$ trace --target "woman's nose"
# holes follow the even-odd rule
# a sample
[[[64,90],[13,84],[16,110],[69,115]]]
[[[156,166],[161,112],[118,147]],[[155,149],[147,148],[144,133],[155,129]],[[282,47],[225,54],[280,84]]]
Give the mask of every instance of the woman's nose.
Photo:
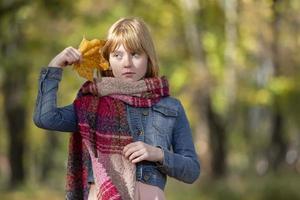
[[[132,60],[131,55],[128,55],[124,56],[123,66],[127,68],[131,67],[132,65]]]

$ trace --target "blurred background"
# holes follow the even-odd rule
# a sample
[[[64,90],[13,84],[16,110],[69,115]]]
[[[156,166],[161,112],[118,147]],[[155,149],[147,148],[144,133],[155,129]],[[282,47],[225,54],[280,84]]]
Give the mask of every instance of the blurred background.
[[[136,16],[142,18],[149,26],[155,43],[160,63],[161,74],[167,76],[170,82],[172,95],[181,100],[185,108],[193,130],[193,136],[198,155],[201,161],[201,177],[193,184],[189,185],[169,178],[166,190],[166,197],[170,200],[205,200],[226,199],[231,200],[300,199],[300,132],[300,86],[299,82],[300,76],[300,0],[126,0],[122,1],[86,0],[0,0],[0,173],[0,200],[31,199],[64,199],[64,192],[67,152],[69,133],[55,132],[39,129],[33,123],[32,119],[37,93],[38,79],[41,68],[46,66],[54,56],[68,46],[77,47],[84,36],[88,39],[98,38],[105,39],[108,28],[118,19],[125,16]],[[79,87],[84,82],[69,66],[64,72],[58,95],[58,106],[64,106],[72,103]]]

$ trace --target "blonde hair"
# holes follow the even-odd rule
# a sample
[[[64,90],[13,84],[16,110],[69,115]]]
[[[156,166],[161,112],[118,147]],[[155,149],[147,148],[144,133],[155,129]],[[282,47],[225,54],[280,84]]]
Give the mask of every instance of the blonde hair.
[[[110,28],[108,32],[107,41],[102,50],[102,54],[105,59],[109,61],[109,54],[121,45],[123,45],[127,51],[141,53],[145,53],[148,57],[148,64],[146,73],[144,77],[157,77],[159,72],[159,67],[157,62],[157,58],[152,38],[149,30],[143,20],[136,18],[121,18],[113,24]]]

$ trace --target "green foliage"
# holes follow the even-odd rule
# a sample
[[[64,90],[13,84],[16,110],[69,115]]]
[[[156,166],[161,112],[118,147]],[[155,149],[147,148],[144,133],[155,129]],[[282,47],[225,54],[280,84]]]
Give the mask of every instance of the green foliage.
[[[121,17],[128,16],[138,16],[146,21],[152,33],[158,54],[161,74],[169,78],[172,94],[183,102],[189,116],[194,133],[195,143],[208,145],[197,149],[202,160],[204,173],[210,173],[209,161],[210,157],[208,134],[200,132],[207,129],[204,118],[200,102],[209,94],[212,102],[213,110],[226,125],[229,175],[227,179],[219,181],[207,179],[191,185],[184,185],[171,179],[170,183],[167,187],[167,199],[206,199],[210,200],[221,199],[259,199],[299,199],[300,195],[297,186],[299,182],[296,178],[300,170],[291,175],[283,173],[278,177],[272,175],[264,177],[249,176],[236,178],[237,174],[254,173],[257,159],[266,156],[271,136],[270,120],[274,104],[278,103],[281,112],[285,120],[283,133],[289,144],[299,152],[298,131],[300,123],[299,84],[300,75],[299,38],[299,16],[300,4],[298,0],[281,1],[277,9],[281,15],[278,43],[278,69],[275,71],[272,25],[272,0],[254,1],[256,0],[237,1],[237,20],[230,23],[226,17],[225,1],[211,0],[200,0],[188,1],[193,5],[187,12],[183,5],[185,1],[173,0],[169,1],[133,0],[122,1],[84,0],[76,1],[41,0],[37,1],[29,1],[4,14],[0,13],[0,82],[2,86],[8,75],[12,81],[23,79],[29,81],[29,85],[23,88],[22,92],[16,94],[28,111],[26,122],[26,168],[29,188],[19,188],[15,191],[1,192],[1,199],[61,199],[63,194],[64,179],[68,134],[48,133],[36,127],[31,121],[37,92],[38,77],[41,67],[46,66],[55,55],[68,46],[78,46],[83,36],[89,39],[96,38],[104,39],[111,24]],[[84,81],[70,68],[64,70],[63,80],[60,85],[58,97],[58,106],[69,105],[75,97],[78,89]],[[0,112],[0,188],[6,188],[10,167],[7,163],[9,139],[5,115]],[[39,186],[43,157],[47,150],[48,138],[46,134],[58,134],[58,146],[52,151],[56,161],[44,186]],[[187,17],[194,14],[193,24],[197,31],[199,40],[191,41],[199,44],[204,54],[195,57],[188,33],[193,29],[186,24],[193,20]],[[4,88],[1,86],[0,109],[4,111],[3,96]],[[229,44],[235,44],[227,56],[225,52]],[[233,32],[237,35],[229,39],[228,34]],[[1,12],[7,5],[1,2]],[[225,27],[234,27],[231,31]],[[202,63],[197,62],[200,57]],[[229,76],[232,71],[234,76]]]

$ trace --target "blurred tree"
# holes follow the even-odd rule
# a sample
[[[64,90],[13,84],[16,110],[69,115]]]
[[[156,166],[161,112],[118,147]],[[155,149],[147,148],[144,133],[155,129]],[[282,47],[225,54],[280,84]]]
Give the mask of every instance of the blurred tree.
[[[186,24],[185,28],[186,38],[190,52],[190,55],[192,55],[198,69],[204,78],[200,83],[198,92],[194,97],[199,110],[199,114],[203,119],[201,123],[207,123],[209,137],[209,141],[211,153],[210,160],[210,166],[213,178],[218,178],[222,177],[226,174],[227,164],[226,166],[227,153],[227,149],[226,145],[227,141],[227,121],[230,121],[230,116],[227,112],[229,110],[220,110],[216,98],[216,91],[218,91],[218,86],[213,84],[216,83],[223,82],[223,77],[215,74],[212,70],[216,62],[212,64],[211,58],[218,60],[225,60],[221,57],[224,55],[221,48],[224,42],[221,38],[214,42],[214,37],[224,37],[225,33],[225,25],[230,35],[228,35],[229,40],[227,44],[231,51],[234,46],[234,41],[231,41],[233,34],[232,21],[229,21],[230,27],[221,19],[218,17],[223,15],[230,7],[226,5],[225,10],[220,9],[220,5],[217,1],[209,2],[201,1],[200,3],[197,1],[186,1],[182,0],[183,9],[185,10],[186,18],[184,22]],[[226,66],[215,66],[225,70],[228,66],[228,71],[232,70],[229,62]],[[201,18],[206,22],[201,22],[200,24],[201,30],[195,22],[195,20]],[[228,51],[227,60],[231,59]],[[224,86],[223,89],[230,91],[232,91]],[[217,27],[215,21],[219,25],[224,27]],[[200,6],[202,6],[202,14],[200,11]],[[205,47],[208,43],[211,47]],[[232,97],[228,97],[228,99],[233,99]],[[233,75],[227,78],[232,78]],[[233,9],[228,12],[234,11]],[[204,52],[203,48],[206,48]],[[203,41],[201,45],[201,40]],[[231,83],[228,87],[232,85]]]
[[[27,61],[24,57],[20,56],[20,52],[24,49],[24,35],[22,25],[16,13],[31,1],[1,1],[0,8],[1,12],[0,17],[0,23],[1,27],[6,26],[6,29],[2,29],[0,40],[2,62],[1,63],[3,72],[2,89],[4,100],[4,106],[5,116],[7,120],[9,147],[9,160],[11,169],[10,186],[14,187],[24,182],[25,178],[24,159],[24,154],[26,135],[25,137],[26,129],[26,121],[27,109],[25,104],[26,92],[28,88],[28,68],[26,67]]]
[[[26,166],[24,166],[25,142],[28,138],[26,135],[26,129],[28,112],[27,99],[30,80],[29,79],[30,72],[34,61],[30,57],[33,46],[37,44],[46,45],[46,42],[41,42],[46,33],[41,33],[39,29],[30,29],[35,31],[36,36],[29,35],[26,27],[30,27],[31,24],[24,20],[24,15],[30,9],[33,11],[37,10],[45,12],[36,12],[40,15],[39,18],[47,18],[49,22],[57,22],[61,19],[68,18],[74,16],[74,4],[70,1],[47,1],[41,0],[37,2],[16,0],[17,1],[1,1],[0,6],[0,24],[3,28],[1,32],[0,46],[1,46],[2,69],[3,74],[2,87],[2,92],[4,99],[3,103],[8,126],[8,139],[9,143],[8,148],[11,172],[10,179],[10,186],[15,187],[20,184],[24,183],[26,174],[25,171]],[[44,180],[47,178],[48,174],[47,170],[53,165],[54,155],[47,151],[43,151],[46,155],[42,157],[47,159],[42,160],[41,171],[41,179]],[[54,150],[57,145],[56,139],[57,135],[55,134],[47,137],[52,146],[48,149]],[[42,21],[37,20],[36,26],[42,26],[37,23]],[[52,34],[59,29],[52,29]],[[27,50],[27,54],[23,53]],[[52,42],[49,39],[48,43]],[[33,18],[38,16],[33,16]]]
[[[42,157],[41,166],[40,165],[41,171],[40,169],[41,173],[40,180],[43,182],[47,182],[47,181],[50,176],[51,171],[54,169],[56,169],[56,163],[55,151],[59,145],[59,141],[58,136],[57,134],[53,133],[53,131],[46,131],[46,136],[44,149]]]
[[[29,1],[31,0],[25,1],[24,0],[14,1],[2,0],[0,3],[1,3],[0,12],[0,18],[6,15],[10,15],[15,12],[22,7],[31,2]]]
[[[285,118],[283,115],[280,103],[280,96],[275,94],[274,96],[272,113],[271,120],[271,141],[270,152],[269,156],[271,167],[275,170],[285,161],[285,157],[287,149],[287,143],[284,132],[284,128]],[[282,15],[282,6],[283,1],[279,0],[272,0],[272,21],[271,27],[273,38],[271,45],[272,53],[272,63],[274,75],[274,78],[277,78],[281,76],[281,71],[280,66],[281,68],[280,56],[281,58],[280,50],[281,46],[280,45],[280,30],[281,30],[280,26]]]
[[[170,82],[172,94],[180,99],[185,107],[192,126],[197,150],[200,156],[204,178],[211,171],[213,179],[233,172],[238,179],[240,174],[249,174],[254,167],[258,174],[262,175],[271,167],[276,170],[284,161],[293,164],[294,171],[299,172],[299,119],[300,107],[298,103],[300,95],[298,84],[300,75],[298,50],[300,46],[299,32],[300,22],[299,14],[300,0],[242,0],[175,0],[167,1],[137,0],[115,1],[91,0],[70,1],[46,0],[29,1],[13,0],[1,0],[0,5],[0,67],[1,92],[0,101],[4,112],[1,116],[7,124],[1,130],[7,127],[6,136],[0,132],[1,153],[6,153],[11,163],[11,186],[28,175],[29,180],[39,181],[62,190],[63,184],[68,134],[61,135],[35,128],[30,118],[32,113],[27,111],[33,108],[37,92],[37,80],[41,65],[47,64],[51,58],[65,47],[70,45],[76,47],[83,35],[90,39],[95,37],[104,38],[108,27],[120,17],[133,16],[143,18],[150,28],[156,45],[162,74],[167,76]],[[69,68],[64,71],[58,94],[58,104],[72,102],[80,85],[80,81]],[[224,199],[221,192],[212,187],[212,192]],[[1,181],[5,172],[0,162]],[[251,176],[256,187],[256,176]],[[292,168],[290,164],[284,167]],[[28,148],[24,147],[24,140]]]

